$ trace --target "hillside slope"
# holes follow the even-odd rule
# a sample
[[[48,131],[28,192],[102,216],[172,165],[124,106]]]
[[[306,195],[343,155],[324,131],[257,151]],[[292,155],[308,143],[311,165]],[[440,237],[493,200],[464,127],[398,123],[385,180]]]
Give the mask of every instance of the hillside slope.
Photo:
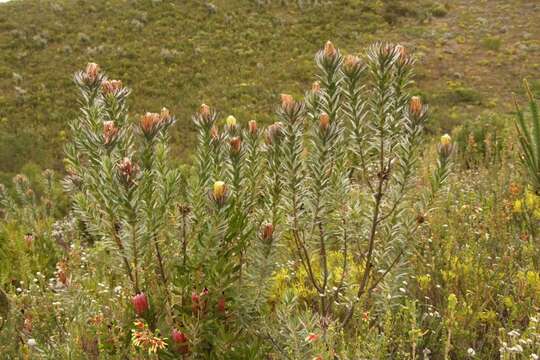
[[[509,111],[511,91],[518,91],[522,77],[536,78],[540,64],[540,7],[535,0],[452,1],[447,3],[419,0],[405,2],[360,0],[303,1],[300,7],[296,1],[226,0],[200,1],[140,1],[132,0],[62,1],[17,0],[0,6],[0,176],[9,177],[28,161],[44,167],[60,167],[67,120],[77,115],[76,94],[70,76],[89,61],[97,62],[114,78],[122,79],[132,89],[131,110],[134,115],[147,111],[156,111],[163,106],[170,107],[180,120],[175,132],[176,154],[183,157],[193,144],[191,114],[202,101],[216,106],[224,116],[233,113],[242,123],[252,118],[268,123],[279,92],[302,93],[312,80],[313,55],[326,39],[332,39],[340,48],[353,52],[370,42],[384,40],[403,43],[419,57],[418,90],[432,105],[434,126],[447,129],[474,116],[488,108],[497,108],[498,112]]]

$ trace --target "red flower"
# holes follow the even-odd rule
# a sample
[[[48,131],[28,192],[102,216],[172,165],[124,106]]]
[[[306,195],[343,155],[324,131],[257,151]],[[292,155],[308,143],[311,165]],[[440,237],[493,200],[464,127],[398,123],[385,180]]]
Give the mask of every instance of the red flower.
[[[146,312],[149,308],[148,300],[145,294],[141,292],[141,293],[135,295],[132,299],[132,301],[136,314],[140,316]]]
[[[171,338],[174,343],[176,346],[176,350],[180,353],[184,354],[188,352],[189,349],[188,344],[188,339],[186,335],[182,332],[176,329],[172,330]]]
[[[312,342],[316,341],[319,337],[319,335],[314,333],[309,333],[307,337],[304,339],[308,342]]]
[[[224,296],[222,296],[218,299],[217,306],[217,310],[221,313],[225,313],[226,307],[226,302]]]

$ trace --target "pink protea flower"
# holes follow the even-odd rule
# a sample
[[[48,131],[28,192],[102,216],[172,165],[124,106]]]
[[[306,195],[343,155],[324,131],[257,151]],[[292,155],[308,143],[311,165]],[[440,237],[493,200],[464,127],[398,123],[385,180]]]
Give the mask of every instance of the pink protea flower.
[[[132,301],[135,311],[138,316],[140,316],[146,312],[149,308],[149,305],[147,297],[145,294],[141,292],[132,297]]]
[[[187,336],[183,332],[176,329],[173,329],[171,334],[171,338],[175,346],[176,351],[183,354],[187,353],[189,350],[188,340]]]

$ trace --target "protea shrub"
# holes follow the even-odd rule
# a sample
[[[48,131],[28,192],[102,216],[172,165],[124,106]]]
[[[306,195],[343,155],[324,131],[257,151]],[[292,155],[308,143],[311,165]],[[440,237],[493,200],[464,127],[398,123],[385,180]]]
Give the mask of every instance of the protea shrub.
[[[234,116],[220,117],[214,107],[202,104],[192,117],[198,140],[193,162],[186,172],[173,166],[169,156],[169,133],[176,120],[167,108],[134,117],[128,115],[127,101],[131,90],[120,80],[110,80],[97,64],[90,64],[74,78],[81,95],[81,115],[70,123],[71,141],[66,147],[64,188],[71,197],[73,215],[82,229],[78,241],[97,255],[91,258],[107,269],[99,271],[100,284],[114,289],[115,297],[99,308],[99,320],[107,312],[110,319],[96,322],[98,349],[107,349],[107,356],[139,356],[146,351],[155,356],[205,358],[257,358],[286,355],[290,358],[324,358],[341,353],[358,328],[369,324],[401,301],[398,285],[408,276],[408,261],[415,247],[416,235],[435,204],[436,195],[448,177],[453,146],[450,136],[442,136],[430,181],[422,181],[417,174],[428,111],[421,98],[410,94],[413,59],[401,45],[375,44],[359,55],[344,55],[330,41],[315,55],[318,77],[304,96],[280,95],[273,124],[263,127],[253,119],[237,120]],[[81,261],[76,245],[70,252],[76,261],[67,283],[74,293],[89,276],[80,274]],[[69,269],[71,258],[66,258],[61,269]],[[87,292],[77,292],[77,299],[88,297]],[[110,312],[123,307],[121,315]]]

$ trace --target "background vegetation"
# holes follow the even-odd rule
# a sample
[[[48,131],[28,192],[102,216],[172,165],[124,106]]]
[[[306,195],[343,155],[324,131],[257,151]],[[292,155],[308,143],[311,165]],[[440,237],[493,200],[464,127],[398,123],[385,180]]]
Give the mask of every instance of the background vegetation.
[[[189,116],[200,103],[218,104],[223,117],[232,113],[242,122],[252,118],[267,124],[277,95],[285,90],[297,95],[307,86],[313,74],[312,55],[318,48],[322,39],[330,39],[346,52],[354,52],[379,39],[402,43],[418,57],[417,88],[433,108],[431,129],[435,132],[445,131],[474,119],[485,111],[503,114],[511,111],[510,93],[519,90],[521,77],[534,77],[540,63],[538,16],[538,4],[534,1],[445,1],[423,0],[406,1],[356,0],[282,0],[148,1],[126,0],[100,1],[55,1],[27,0],[2,4],[0,15],[0,171],[5,182],[28,162],[45,167],[61,168],[61,149],[66,139],[66,122],[75,116],[71,74],[89,61],[96,62],[133,89],[132,115],[156,110],[165,104],[177,115],[180,125],[173,135],[175,155],[185,158],[193,147],[195,130]]]

